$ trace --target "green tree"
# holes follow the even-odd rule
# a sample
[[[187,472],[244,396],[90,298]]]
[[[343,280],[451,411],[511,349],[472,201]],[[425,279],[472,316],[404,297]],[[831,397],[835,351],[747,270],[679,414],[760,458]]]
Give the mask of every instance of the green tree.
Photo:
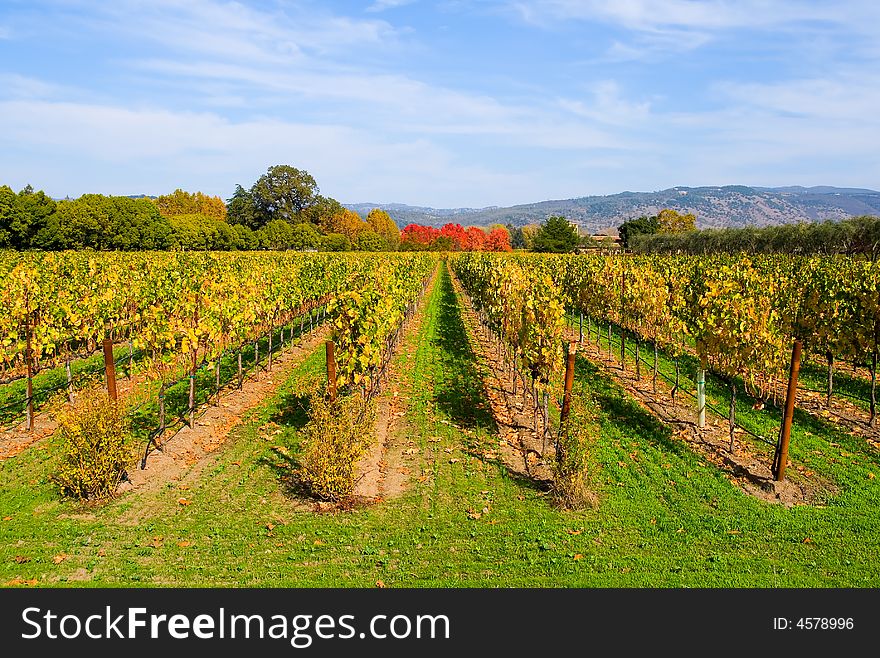
[[[9,186],[0,186],[0,247],[9,247],[18,248],[17,241],[17,231],[14,231],[13,226],[19,225],[22,221],[23,210],[21,207],[18,197]]]
[[[526,247],[522,228],[513,226],[513,225],[509,223],[505,226],[510,236],[510,244],[513,249],[522,249]]]
[[[361,251],[369,251],[371,252],[384,251],[388,250],[389,246],[388,242],[385,238],[374,231],[365,231],[357,236],[357,249]]]
[[[254,250],[259,249],[259,239],[255,232],[246,226],[238,224],[240,225],[230,225],[236,235],[236,248],[242,250]]]
[[[534,250],[539,252],[564,253],[573,251],[578,244],[578,231],[564,216],[551,216],[539,229],[534,240]]]
[[[627,220],[621,224],[618,230],[624,248],[631,248],[631,239],[637,235],[656,234],[659,229],[659,224],[657,216],[643,216],[637,218]]]
[[[168,245],[172,230],[168,219],[163,217],[153,203],[146,199],[134,199],[126,197],[113,197],[96,194],[86,194],[75,200],[66,200],[58,203],[55,215],[57,222],[57,242],[58,248],[112,250],[165,249]],[[40,233],[37,240],[44,240],[44,236]]]
[[[333,252],[350,250],[350,241],[345,235],[337,233],[329,233],[323,237],[321,247],[324,251]]]
[[[220,222],[204,215],[198,214],[186,214],[184,215],[176,215],[168,219],[172,230],[169,242],[171,247],[175,249],[190,251],[202,251],[222,249],[219,245],[221,241],[221,233],[219,227]]]
[[[303,222],[293,226],[290,241],[290,248],[301,251],[309,249],[317,249],[321,243],[321,235],[311,223]]]
[[[309,207],[305,213],[305,217],[313,224],[318,227],[325,228],[334,216],[343,212],[344,206],[334,198],[317,195],[313,204]]]
[[[251,190],[251,195],[260,216],[265,219],[265,223],[271,220],[283,220],[293,223],[307,221],[307,217],[303,215],[304,211],[315,203],[318,195],[318,187],[313,177],[307,172],[288,165],[276,165],[269,168],[267,172],[257,180]]]
[[[286,221],[278,219],[270,221],[258,232],[260,235],[260,244],[264,249],[282,250],[291,249],[293,242],[293,226]]]
[[[230,224],[245,226],[254,231],[258,229],[265,223],[259,213],[253,196],[251,192],[244,189],[241,185],[237,185],[231,198],[227,200],[227,220]]]

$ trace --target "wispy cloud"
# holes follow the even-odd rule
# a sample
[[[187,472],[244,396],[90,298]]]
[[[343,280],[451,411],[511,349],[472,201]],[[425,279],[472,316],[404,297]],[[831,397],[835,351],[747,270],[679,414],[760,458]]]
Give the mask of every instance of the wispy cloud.
[[[411,4],[412,4],[417,0],[376,0],[373,4],[368,7],[365,11],[372,13],[382,12],[388,10]]]

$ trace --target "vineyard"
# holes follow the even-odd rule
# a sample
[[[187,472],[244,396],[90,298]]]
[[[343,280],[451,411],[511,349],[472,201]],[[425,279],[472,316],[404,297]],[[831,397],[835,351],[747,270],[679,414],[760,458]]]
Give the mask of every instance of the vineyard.
[[[388,254],[139,252],[0,253],[0,538],[0,580],[8,585],[123,584],[175,585],[766,586],[877,586],[880,522],[876,385],[880,327],[880,264],[859,258],[767,256],[603,256],[419,252]],[[59,490],[55,474],[62,449],[65,411],[97,390],[119,401],[133,454],[115,496],[99,501],[70,499]],[[328,402],[323,417],[359,435],[354,490],[330,496],[304,490],[295,465],[307,454],[336,463],[320,453],[316,391]],[[340,425],[342,410],[356,398],[376,412]],[[574,472],[587,495],[573,505],[560,481]]]

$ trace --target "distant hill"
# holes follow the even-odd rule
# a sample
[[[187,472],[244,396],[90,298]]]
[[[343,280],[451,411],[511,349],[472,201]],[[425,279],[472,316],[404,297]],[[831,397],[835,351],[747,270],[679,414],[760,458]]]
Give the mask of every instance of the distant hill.
[[[655,192],[626,192],[604,196],[590,196],[564,200],[553,200],[508,207],[438,209],[397,204],[351,204],[345,206],[364,216],[374,207],[383,208],[402,227],[411,222],[439,227],[451,221],[465,225],[486,226],[495,223],[519,225],[542,222],[551,215],[562,215],[579,224],[584,231],[595,232],[617,225],[630,218],[655,214],[664,207],[696,214],[698,228],[761,226],[808,221],[837,220],[859,215],[880,215],[880,192],[874,190],[825,186],[772,188],[739,186],[717,187],[677,187]]]

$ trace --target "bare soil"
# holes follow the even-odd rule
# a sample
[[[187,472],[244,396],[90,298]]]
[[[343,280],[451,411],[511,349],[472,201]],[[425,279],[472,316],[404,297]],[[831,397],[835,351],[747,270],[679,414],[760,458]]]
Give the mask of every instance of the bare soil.
[[[514,384],[496,341],[490,332],[482,326],[470,299],[453,273],[450,273],[455,291],[462,305],[462,313],[472,348],[482,367],[483,387],[500,434],[498,450],[485,452],[482,456],[490,460],[499,460],[512,472],[531,479],[545,486],[549,486],[553,479],[551,465],[555,455],[554,443],[534,428],[533,406],[520,381],[514,393]]]
[[[166,436],[161,443],[161,450],[153,449],[148,455],[144,469],[137,467],[130,470],[127,479],[120,484],[118,494],[134,490],[153,490],[172,480],[179,480],[192,471],[200,471],[206,464],[206,457],[219,448],[227,439],[231,430],[241,423],[246,412],[258,405],[274,392],[289,376],[293,369],[325,340],[329,332],[328,327],[318,327],[295,345],[274,356],[272,371],[261,369],[244,381],[241,390],[234,386],[222,390],[219,404],[204,405],[192,428],[185,426],[172,436]]]
[[[436,284],[437,275],[435,271],[412,317],[401,330],[400,339],[388,364],[382,389],[376,400],[375,442],[357,465],[356,474],[357,481],[353,494],[354,500],[363,503],[378,502],[399,495],[405,490],[414,468],[415,455],[418,451],[414,442],[407,439],[405,417],[408,405],[404,384],[404,369],[397,358],[401,353],[413,354],[416,350],[415,341],[420,334],[425,315],[425,309]]]

